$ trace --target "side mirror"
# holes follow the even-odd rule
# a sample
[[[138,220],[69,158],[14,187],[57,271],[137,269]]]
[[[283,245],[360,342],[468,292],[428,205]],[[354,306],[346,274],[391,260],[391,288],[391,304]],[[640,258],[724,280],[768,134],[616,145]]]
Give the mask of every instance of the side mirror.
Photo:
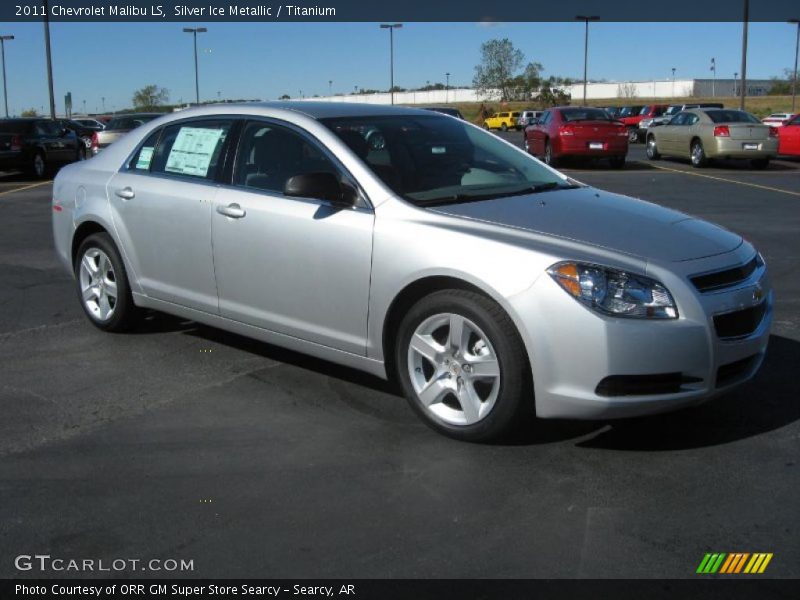
[[[289,178],[285,183],[283,192],[286,196],[310,198],[325,200],[341,206],[353,206],[355,199],[352,194],[346,194],[337,177],[329,172],[314,172],[297,175]]]

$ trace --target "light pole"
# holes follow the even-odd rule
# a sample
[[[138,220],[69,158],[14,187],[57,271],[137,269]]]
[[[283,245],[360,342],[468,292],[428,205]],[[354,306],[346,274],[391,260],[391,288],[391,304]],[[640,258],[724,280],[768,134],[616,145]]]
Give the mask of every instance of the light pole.
[[[733,95],[736,96],[737,94],[737,84],[738,72],[734,72],[734,80],[733,84],[734,86],[733,91]]]
[[[45,45],[49,95],[50,111],[50,118],[54,120],[56,116],[55,102],[52,69],[51,44],[50,38],[49,17],[49,11],[48,0],[44,0],[43,5],[45,15],[43,20],[44,28]]]
[[[332,80],[330,80],[328,81],[329,85],[329,96],[333,97],[332,96]]]
[[[394,104],[394,87],[393,64],[393,33],[395,29],[402,28],[402,24],[398,23],[392,24],[380,24],[380,29],[388,29],[390,34],[390,92],[391,104]]]
[[[449,80],[450,74],[448,71],[446,74],[445,72],[446,78],[446,96],[445,103],[447,104],[449,101]]]
[[[102,109],[103,113],[107,112],[106,111],[105,106],[105,97],[101,97]]]
[[[711,61],[711,65],[710,69],[712,72],[712,98],[715,97],[715,87],[716,69],[715,60],[712,56]]]
[[[747,52],[748,38],[749,6],[749,0],[744,0],[743,21],[742,46],[741,71],[741,83],[739,91],[740,99],[740,110],[745,111],[746,81]]]
[[[673,100],[675,97],[675,76],[676,68],[671,68],[672,74],[672,93],[671,93]]]
[[[792,113],[795,113],[796,101],[797,74],[798,72],[798,55],[800,52],[800,19],[790,19],[788,23],[797,25],[796,45],[794,67],[792,87]]]
[[[8,106],[7,83],[5,60],[4,47],[5,41],[9,41],[15,39],[13,35],[4,35],[0,37],[0,54],[2,54],[2,66],[3,82],[3,86],[5,109],[5,116],[7,119],[9,115]]]
[[[192,33],[193,37],[194,55],[195,74],[196,100],[196,104],[200,105],[199,104],[199,78],[198,69],[197,46],[197,34],[207,32],[207,28],[202,27],[198,28],[183,28],[183,32]]]
[[[588,34],[589,30],[588,25],[590,21],[598,21],[601,17],[593,15],[588,16],[586,15],[576,15],[576,20],[584,21],[585,25],[584,64],[583,87],[583,104],[586,105],[587,91],[587,82],[588,60]]]

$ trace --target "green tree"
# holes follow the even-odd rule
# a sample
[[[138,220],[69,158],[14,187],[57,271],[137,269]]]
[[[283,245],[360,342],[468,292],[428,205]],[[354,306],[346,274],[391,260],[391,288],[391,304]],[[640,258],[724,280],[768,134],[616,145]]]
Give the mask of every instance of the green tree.
[[[501,100],[510,100],[513,93],[515,76],[524,62],[524,55],[520,50],[515,48],[512,42],[508,38],[486,41],[481,47],[481,63],[475,67],[475,74],[473,78],[473,85],[481,93],[486,94],[489,90],[496,89],[500,90]]]
[[[284,94],[279,97],[279,100],[289,100],[290,98],[291,97],[287,94]]]
[[[142,109],[151,109],[167,103],[169,99],[169,91],[165,88],[150,84],[134,92],[132,100],[135,108]]]
[[[21,113],[21,117],[35,117],[39,116],[37,110],[34,108],[28,108],[30,109],[23,110]]]
[[[775,76],[771,78],[772,85],[767,95],[787,95],[791,94],[792,83],[794,75],[793,69],[787,68],[783,70],[783,77]]]

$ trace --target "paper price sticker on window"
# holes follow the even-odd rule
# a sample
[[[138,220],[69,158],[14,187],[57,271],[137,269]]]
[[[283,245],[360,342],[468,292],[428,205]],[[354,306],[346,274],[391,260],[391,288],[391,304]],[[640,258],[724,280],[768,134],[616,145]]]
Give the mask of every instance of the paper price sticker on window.
[[[154,148],[152,147],[142,147],[139,154],[135,167],[137,169],[141,169],[145,170],[149,169],[150,164],[153,156]]]
[[[206,177],[213,156],[225,131],[221,129],[213,129],[185,127],[180,130],[170,151],[165,170],[168,172],[192,176]]]

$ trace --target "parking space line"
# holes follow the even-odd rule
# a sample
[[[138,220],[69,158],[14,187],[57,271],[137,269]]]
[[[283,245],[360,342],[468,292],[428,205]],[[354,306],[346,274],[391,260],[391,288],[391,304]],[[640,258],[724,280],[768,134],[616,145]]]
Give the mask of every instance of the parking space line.
[[[52,183],[52,180],[40,182],[24,186],[10,190],[0,192],[0,197],[11,194],[17,192],[26,190],[42,186],[48,184]]]
[[[655,169],[682,174],[700,177],[730,183],[786,194],[800,197],[800,192],[797,192],[759,184],[728,179],[700,173],[651,164],[650,166]]]

